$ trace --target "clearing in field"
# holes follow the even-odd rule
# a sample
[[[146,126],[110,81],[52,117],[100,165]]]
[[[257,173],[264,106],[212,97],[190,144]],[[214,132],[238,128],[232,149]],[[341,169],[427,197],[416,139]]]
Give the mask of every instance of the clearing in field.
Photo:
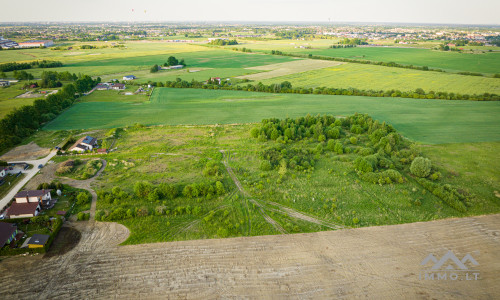
[[[349,96],[278,94],[236,91],[189,89],[155,88],[150,102],[136,103],[126,103],[129,96],[122,96],[115,94],[106,102],[96,102],[105,98],[86,101],[86,97],[82,98],[82,102],[74,105],[43,128],[47,130],[91,129],[121,127],[137,123],[146,125],[211,124],[228,124],[257,122],[263,118],[280,117],[296,117],[309,113],[313,115],[331,113],[338,115],[346,115],[354,113],[367,113],[379,120],[389,122],[407,137],[415,141],[430,143],[472,142],[485,141],[500,141],[500,118],[500,102],[489,102],[385,98]]]
[[[236,77],[242,79],[257,80],[268,79],[283,76],[304,72],[314,70],[335,66],[342,64],[343,63],[331,61],[313,60],[297,60],[289,62],[246,68],[251,70],[255,70],[270,71],[266,72]]]

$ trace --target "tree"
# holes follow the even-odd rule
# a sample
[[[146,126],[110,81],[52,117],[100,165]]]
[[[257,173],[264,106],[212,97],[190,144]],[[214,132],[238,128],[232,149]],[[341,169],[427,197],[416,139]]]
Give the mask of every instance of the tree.
[[[424,178],[430,175],[432,165],[431,161],[429,159],[422,157],[416,157],[413,161],[410,167],[410,170],[412,174],[418,177],[423,178]]]
[[[77,205],[82,205],[87,203],[89,199],[88,194],[85,192],[80,192],[77,196]]]
[[[152,68],[151,66],[150,73],[154,73],[158,72],[159,67],[156,63]]]
[[[172,66],[180,64],[179,63],[179,62],[174,56],[170,56],[167,60],[167,62],[168,66]]]
[[[219,181],[217,181],[215,185],[216,187],[216,191],[217,195],[221,195],[225,193],[225,189],[223,184]]]
[[[135,193],[137,197],[141,198],[146,199],[152,189],[152,187],[150,183],[145,181],[139,181],[141,182],[136,182],[134,186],[134,193]]]

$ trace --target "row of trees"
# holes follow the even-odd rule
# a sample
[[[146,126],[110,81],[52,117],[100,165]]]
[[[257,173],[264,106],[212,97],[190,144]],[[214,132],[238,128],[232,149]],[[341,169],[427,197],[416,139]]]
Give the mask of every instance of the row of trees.
[[[63,66],[62,62],[58,61],[51,61],[43,60],[41,61],[35,61],[28,63],[20,63],[12,62],[1,64],[0,65],[0,70],[1,72],[5,72],[35,68],[50,68],[61,67]]]
[[[230,40],[217,39],[209,42],[208,44],[213,45],[221,46],[232,45],[238,45],[238,43],[236,39]]]
[[[307,94],[336,95],[361,96],[380,97],[396,97],[420,99],[464,100],[487,101],[496,101],[500,100],[500,95],[487,93],[476,95],[430,91],[426,93],[423,89],[418,88],[414,91],[409,91],[405,92],[393,89],[384,91],[364,90],[353,88],[333,88],[321,87],[311,88],[293,87],[291,83],[287,81],[280,83],[265,85],[260,82],[256,84],[238,85],[231,85],[222,80],[220,85],[217,81],[202,82],[193,80],[187,81],[178,78],[174,81],[158,82],[151,82],[152,86],[179,88],[191,88],[214,89],[232,90],[257,92],[280,93]]]

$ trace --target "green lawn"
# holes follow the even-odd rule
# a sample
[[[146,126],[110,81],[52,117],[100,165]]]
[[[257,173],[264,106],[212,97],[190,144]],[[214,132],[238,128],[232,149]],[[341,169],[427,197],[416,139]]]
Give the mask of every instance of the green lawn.
[[[390,62],[394,62],[408,65],[425,66],[442,69],[449,71],[465,71],[495,74],[500,72],[500,53],[496,52],[477,54],[438,51],[426,49],[411,48],[367,47],[356,47],[354,48],[324,49],[293,49],[288,52],[290,52],[346,58],[364,60]]]
[[[500,109],[500,102],[486,102],[385,98],[365,97],[281,94],[212,90],[156,88],[151,98],[151,102],[137,103],[125,103],[128,96],[123,96],[122,101],[98,102],[84,102],[76,104],[44,127],[44,130],[90,129],[122,127],[137,123],[148,125],[171,124],[224,124],[257,122],[264,118],[289,116],[294,117],[306,114],[322,114],[347,115],[355,112],[371,114],[374,118],[390,123],[409,139],[424,143],[438,143],[496,141],[500,141],[500,120],[498,116]]]
[[[390,90],[394,89],[402,91],[413,91],[420,87],[426,91],[449,92],[464,94],[474,94],[491,93],[500,94],[500,79],[492,78],[423,71],[407,69],[350,63],[337,66],[268,79],[261,81],[265,84],[278,83],[285,81],[289,81],[296,87],[314,87],[353,88],[369,90]]]

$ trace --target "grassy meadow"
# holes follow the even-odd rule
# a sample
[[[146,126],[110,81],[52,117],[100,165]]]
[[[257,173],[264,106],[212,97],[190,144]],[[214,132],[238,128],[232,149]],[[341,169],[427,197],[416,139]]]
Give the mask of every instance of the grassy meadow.
[[[390,62],[394,62],[407,65],[424,66],[431,68],[437,68],[453,72],[465,71],[491,74],[500,73],[500,52],[487,52],[479,54],[437,51],[436,50],[413,48],[391,47],[356,47],[354,48],[322,49],[292,49],[288,52],[295,53],[302,53],[334,57],[339,57],[352,59],[376,61]]]
[[[8,87],[0,87],[0,119],[2,118],[14,109],[26,105],[30,105],[35,101],[33,100],[44,98],[41,94],[40,97],[34,98],[15,98],[18,96],[25,93],[27,91],[21,89],[22,85],[20,84],[13,84]]]
[[[261,80],[263,84],[279,83],[287,80],[297,87],[315,87],[354,88],[368,90],[390,90],[394,89],[402,91],[413,91],[419,88],[429,91],[468,94],[476,94],[491,93],[500,94],[500,80],[497,78],[470,76],[416,70],[350,63],[346,63],[337,66],[266,79]],[[258,74],[247,76],[249,77],[255,76]]]
[[[262,126],[258,124],[245,125],[128,127],[119,133],[115,151],[107,155],[108,166],[97,182],[95,188],[99,196],[97,205],[98,215],[112,218],[128,227],[132,232],[125,244],[133,244],[166,241],[274,234],[280,233],[264,216],[273,220],[289,233],[331,230],[327,227],[299,219],[281,210],[280,205],[329,223],[347,227],[371,226],[433,220],[442,218],[500,212],[500,205],[493,193],[498,186],[479,182],[491,175],[492,182],[498,181],[498,175],[491,171],[500,166],[495,162],[481,173],[468,173],[468,168],[476,164],[482,166],[490,159],[494,159],[494,150],[498,143],[485,143],[489,147],[457,146],[454,150],[463,150],[463,155],[455,156],[451,153],[441,158],[441,153],[448,145],[430,146],[404,146],[431,158],[433,171],[442,174],[435,184],[449,184],[470,194],[470,202],[466,212],[458,212],[416,182],[405,164],[399,170],[405,178],[399,183],[375,184],[362,180],[353,168],[355,159],[360,156],[358,150],[373,146],[365,133],[353,134],[347,127],[343,127],[344,134],[338,140],[349,153],[339,154],[331,150],[323,143],[310,138],[281,145],[290,151],[299,151],[308,159],[314,160],[314,167],[305,170],[295,169],[290,163],[285,173],[276,169],[262,170],[262,151],[279,146],[277,141],[254,139],[250,133],[252,128]],[[225,194],[212,197],[190,197],[183,194],[183,187],[195,183],[211,182],[216,180],[223,182]],[[150,186],[149,193],[163,184],[177,188],[177,196],[171,199],[161,196],[134,196],[136,182],[147,182]],[[223,158],[218,150],[225,150],[228,163],[233,168],[247,195],[240,194],[221,162]],[[218,171],[215,175],[204,173],[210,161],[214,161]],[[99,135],[110,135],[104,131],[99,131]],[[357,142],[352,144],[351,137],[356,137]],[[472,185],[465,179],[474,178]],[[318,145],[323,145],[322,151],[318,152]]]
[[[404,135],[412,140],[424,143],[444,143],[494,141],[500,140],[500,125],[498,117],[500,102],[485,102],[388,98],[344,96],[277,94],[235,91],[188,89],[156,88],[150,100],[140,103],[130,103],[128,96],[121,95],[115,91],[104,91],[99,94],[110,93],[105,97],[90,96],[82,98],[82,102],[76,104],[44,127],[44,130],[98,129],[128,126],[137,123],[148,125],[174,125],[183,124],[187,125],[248,123],[257,122],[263,118],[280,117],[296,117],[309,113],[313,115],[320,114],[348,115],[356,112],[369,114],[376,119],[388,122]]]

